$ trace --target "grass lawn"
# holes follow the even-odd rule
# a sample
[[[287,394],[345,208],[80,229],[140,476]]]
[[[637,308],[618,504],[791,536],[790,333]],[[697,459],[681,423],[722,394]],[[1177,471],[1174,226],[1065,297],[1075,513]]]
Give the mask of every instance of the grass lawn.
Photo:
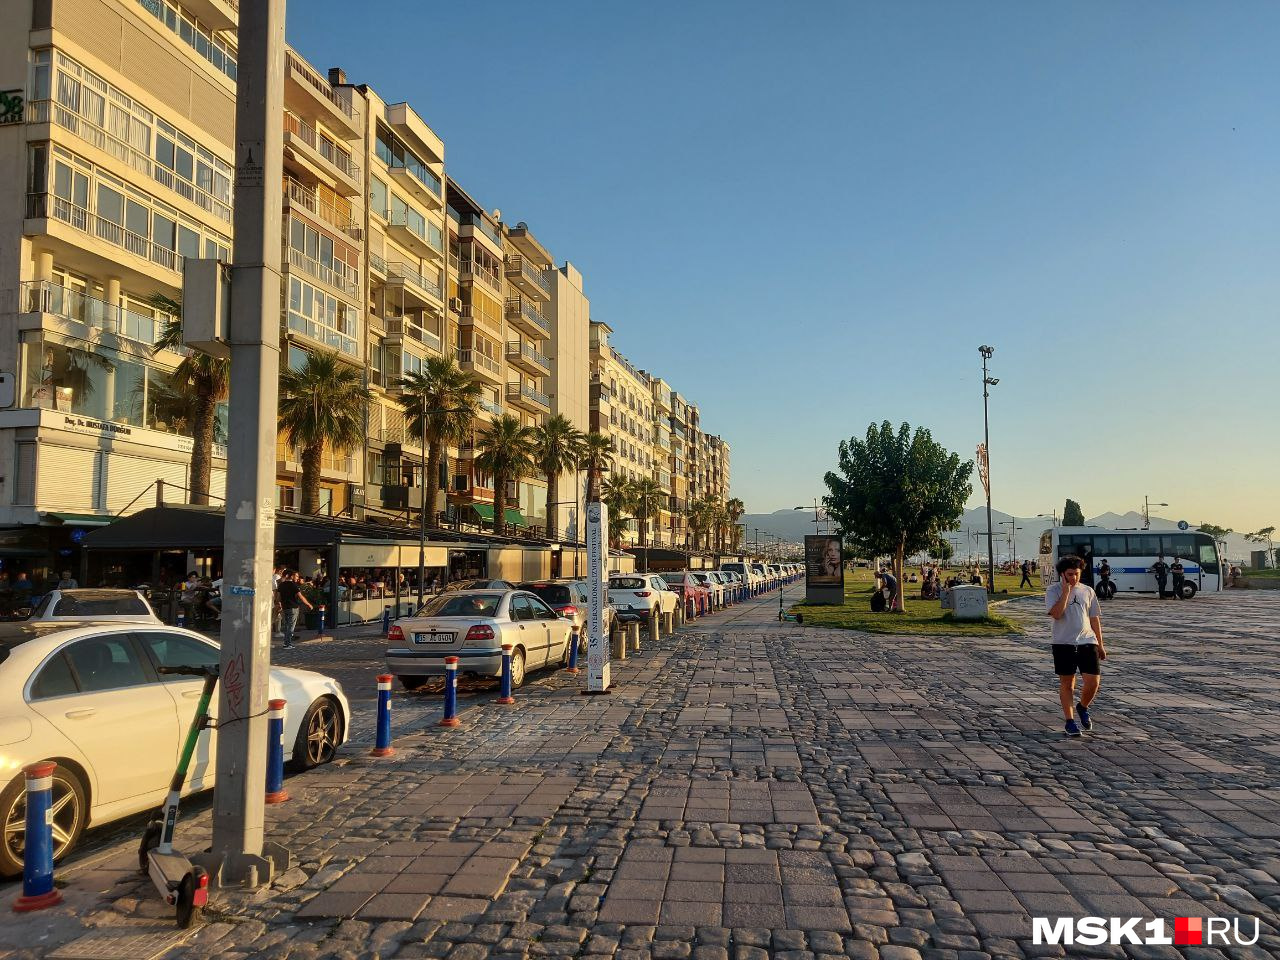
[[[809,605],[801,603],[790,608],[791,612],[801,614],[805,624],[859,630],[872,633],[897,634],[994,636],[1022,632],[1014,621],[995,612],[984,621],[957,621],[935,601],[918,600],[919,584],[904,584],[904,613],[873,613],[870,608],[870,598],[875,583],[870,570],[858,569],[846,574],[845,588],[846,602],[841,606]],[[1009,597],[1040,595],[1041,590],[1016,589],[1019,577],[996,573],[996,591],[1007,591]]]
[[[1267,568],[1265,569],[1249,569],[1242,572],[1243,579],[1280,579],[1280,568]]]

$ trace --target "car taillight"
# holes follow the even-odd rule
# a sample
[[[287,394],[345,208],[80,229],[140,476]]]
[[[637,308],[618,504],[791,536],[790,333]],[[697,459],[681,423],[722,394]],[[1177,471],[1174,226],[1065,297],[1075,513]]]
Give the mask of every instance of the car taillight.
[[[643,591],[636,591],[635,595],[638,597],[649,597],[652,592],[645,590]]]
[[[572,617],[577,615],[579,611],[576,606],[570,605],[566,605],[561,607],[557,607],[556,611],[562,616]]]
[[[464,638],[466,641],[477,640],[493,640],[496,636],[491,626],[484,624],[477,624],[470,628]]]
[[[388,640],[403,642],[405,638],[401,627],[393,624],[390,628],[388,634]]]

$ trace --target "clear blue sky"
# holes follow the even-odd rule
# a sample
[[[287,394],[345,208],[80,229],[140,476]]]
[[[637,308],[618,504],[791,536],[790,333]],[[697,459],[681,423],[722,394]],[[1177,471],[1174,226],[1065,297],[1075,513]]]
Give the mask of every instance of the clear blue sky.
[[[1280,6],[1272,2],[870,3],[657,2],[625,5],[594,2],[435,4],[294,0],[288,39],[321,68],[337,64],[392,102],[407,98],[445,140],[449,170],[480,202],[530,226],[555,256],[583,270],[595,318],[610,323],[620,350],[700,403],[705,426],[732,443],[733,491],[756,513],[813,501],[840,441],[882,419],[928,426],[939,441],[969,458],[982,430],[978,344],[993,344],[992,487],[997,507],[1024,516],[1080,499],[1087,515],[1138,508],[1145,493],[1172,505],[1162,515],[1249,529],[1280,521],[1280,430],[1275,423],[1280,351]]]

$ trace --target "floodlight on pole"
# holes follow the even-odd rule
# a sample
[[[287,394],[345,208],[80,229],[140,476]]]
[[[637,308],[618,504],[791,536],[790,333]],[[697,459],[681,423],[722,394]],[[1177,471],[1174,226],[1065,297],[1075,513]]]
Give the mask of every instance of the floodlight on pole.
[[[994,546],[992,536],[992,515],[990,486],[989,431],[988,401],[989,397],[989,387],[998,384],[999,380],[989,375],[987,365],[994,352],[994,348],[984,344],[978,348],[983,360],[983,376],[984,440],[982,454],[984,465],[983,479],[986,497],[988,564],[988,593],[994,590]]]
[[[1150,506],[1166,507],[1171,504],[1163,502],[1151,502],[1148,496],[1144,496],[1144,512],[1143,510],[1144,524],[1143,529],[1146,530],[1150,528],[1150,517],[1149,512]]]

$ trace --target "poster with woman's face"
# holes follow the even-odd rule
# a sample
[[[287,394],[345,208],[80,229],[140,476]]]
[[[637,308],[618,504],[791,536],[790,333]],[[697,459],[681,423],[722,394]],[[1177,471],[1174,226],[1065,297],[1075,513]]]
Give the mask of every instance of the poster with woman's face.
[[[806,576],[807,584],[819,586],[843,586],[843,572],[844,568],[841,542],[838,536],[805,536]]]

